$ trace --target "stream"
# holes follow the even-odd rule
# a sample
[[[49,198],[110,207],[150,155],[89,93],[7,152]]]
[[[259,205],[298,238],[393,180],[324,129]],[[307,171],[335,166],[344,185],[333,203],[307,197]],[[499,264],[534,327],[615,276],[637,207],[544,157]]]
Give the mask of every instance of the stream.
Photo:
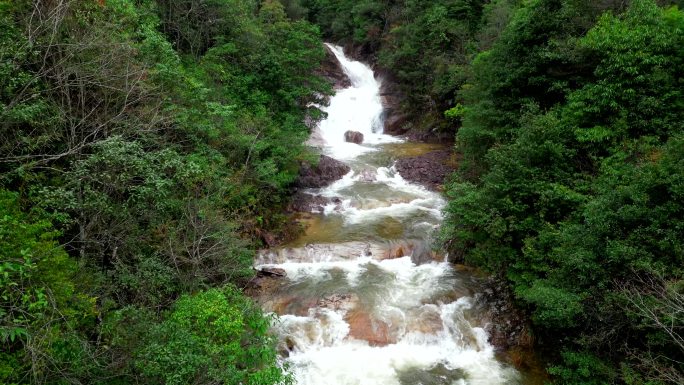
[[[380,85],[369,66],[346,58],[340,47],[330,45],[353,85],[337,92],[324,109],[328,115],[320,124],[316,135],[323,153],[348,164],[353,170],[329,187],[306,192],[332,199],[320,212],[303,214],[302,221],[309,227],[301,237],[282,247],[261,252],[256,262],[257,268],[281,269],[287,276],[275,281],[259,301],[264,310],[278,315],[274,328],[284,360],[300,385],[339,385],[526,384],[525,376],[501,360],[488,342],[483,315],[475,300],[480,280],[466,269],[447,263],[445,256],[433,251],[429,245],[442,220],[442,210],[446,203],[441,194],[404,180],[391,166],[398,157],[434,151],[435,145],[409,143],[382,133],[382,106],[379,93]],[[364,133],[362,145],[344,142],[344,134],[348,129]]]

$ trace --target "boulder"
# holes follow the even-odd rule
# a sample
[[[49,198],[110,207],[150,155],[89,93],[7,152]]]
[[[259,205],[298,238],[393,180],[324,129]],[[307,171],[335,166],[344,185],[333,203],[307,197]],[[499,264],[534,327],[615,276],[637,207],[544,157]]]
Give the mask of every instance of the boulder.
[[[332,202],[330,198],[325,197],[318,195],[310,194],[306,192],[298,191],[292,197],[291,202],[287,209],[292,212],[315,213],[323,213],[324,207]]]
[[[442,320],[439,308],[435,305],[431,304],[427,304],[420,307],[409,312],[409,321],[407,326],[407,330],[413,332],[417,332],[425,334],[431,334],[436,335],[444,329]]]
[[[344,133],[344,137],[346,142],[357,143],[355,144],[360,144],[364,141],[364,136],[361,132],[349,130]]]
[[[271,267],[263,267],[257,271],[257,277],[284,277],[287,275],[285,270],[281,268]]]
[[[320,188],[325,187],[337,180],[340,179],[350,171],[350,167],[342,162],[322,154],[316,167],[308,163],[304,163],[301,165],[299,177],[295,183],[296,186],[302,188]]]
[[[454,168],[450,163],[451,152],[446,150],[432,152],[418,156],[399,159],[396,163],[395,167],[401,176],[408,181],[421,184],[432,190],[438,190],[443,183],[447,176],[454,172]]]
[[[413,252],[414,246],[412,243],[405,241],[400,241],[396,242],[390,242],[390,246],[386,252],[383,256],[383,259],[390,259],[401,258],[407,256],[411,256]]]
[[[349,336],[355,339],[367,341],[372,346],[385,346],[397,342],[396,337],[391,334],[389,326],[385,322],[378,320],[372,318],[370,314],[360,310],[355,309],[347,313],[345,320],[350,326]]]

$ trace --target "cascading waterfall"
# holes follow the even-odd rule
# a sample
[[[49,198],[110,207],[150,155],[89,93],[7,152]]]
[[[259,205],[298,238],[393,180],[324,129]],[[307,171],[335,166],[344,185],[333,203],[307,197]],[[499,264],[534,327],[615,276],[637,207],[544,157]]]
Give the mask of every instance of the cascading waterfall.
[[[352,86],[340,91],[330,100],[330,105],[323,109],[328,113],[327,119],[321,122],[319,128],[321,134],[327,145],[325,149],[330,156],[339,159],[352,159],[363,153],[375,150],[372,146],[382,143],[396,142],[400,140],[391,136],[382,134],[382,115],[383,109],[379,93],[380,84],[374,77],[373,71],[367,66],[359,62],[350,60],[344,56],[341,47],[327,45],[337,58],[351,82]],[[343,134],[348,130],[360,132],[364,135],[364,146],[345,142]]]
[[[520,382],[518,372],[497,360],[479,320],[473,298],[477,279],[455,269],[424,246],[441,220],[441,211],[445,202],[439,194],[404,180],[392,167],[391,147],[401,140],[382,133],[382,107],[379,95],[379,84],[369,67],[345,57],[340,47],[329,46],[338,58],[353,85],[337,93],[325,109],[329,116],[318,127],[325,142],[323,152],[349,163],[353,170],[341,180],[324,189],[309,191],[313,194],[336,199],[317,215],[326,231],[324,241],[262,252],[257,263],[260,267],[281,268],[288,275],[261,306],[280,315],[275,327],[285,359],[300,385],[516,384]],[[362,145],[344,142],[343,134],[347,129],[362,132],[366,138]]]

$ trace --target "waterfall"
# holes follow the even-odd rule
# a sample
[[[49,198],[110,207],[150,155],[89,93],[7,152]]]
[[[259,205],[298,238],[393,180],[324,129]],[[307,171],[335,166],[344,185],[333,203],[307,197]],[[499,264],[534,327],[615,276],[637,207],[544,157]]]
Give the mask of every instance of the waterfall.
[[[345,57],[340,47],[329,45],[351,80],[352,87],[337,92],[325,109],[329,116],[318,127],[325,142],[322,151],[349,164],[352,169],[350,173],[327,188],[308,191],[331,200],[322,213],[311,214],[314,225],[303,239],[280,249],[262,252],[257,261],[258,267],[282,268],[287,277],[261,301],[263,308],[279,315],[274,325],[285,361],[300,385],[518,384],[521,378],[516,370],[498,361],[483,328],[483,322],[473,299],[477,289],[476,278],[456,270],[440,255],[435,254],[426,246],[442,219],[441,212],[445,202],[440,194],[406,181],[392,167],[392,149],[412,145],[382,133],[382,106],[379,94],[380,85],[368,66]],[[361,145],[344,142],[344,132],[348,130],[360,131],[366,137]]]
[[[338,159],[348,159],[356,157],[365,152],[374,151],[373,145],[381,143],[399,142],[397,138],[383,134],[382,117],[383,108],[380,97],[380,83],[375,79],[373,71],[367,66],[362,63],[348,59],[344,54],[341,47],[328,44],[328,46],[335,55],[351,82],[351,87],[341,90],[331,98],[330,105],[322,109],[329,115],[319,126],[320,133],[325,141],[327,153],[331,156]],[[344,133],[348,130],[360,132],[364,135],[364,145],[360,146],[352,143],[345,142]]]

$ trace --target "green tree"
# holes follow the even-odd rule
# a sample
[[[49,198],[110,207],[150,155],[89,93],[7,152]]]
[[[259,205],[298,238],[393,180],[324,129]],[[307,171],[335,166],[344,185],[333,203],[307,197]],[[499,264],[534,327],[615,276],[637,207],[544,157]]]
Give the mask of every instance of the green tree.
[[[48,216],[38,211],[27,213],[20,208],[17,194],[0,189],[0,345],[2,349],[0,364],[0,380],[4,383],[21,383],[26,381],[40,383],[75,374],[87,368],[71,367],[80,364],[79,360],[89,353],[87,348],[83,348],[84,330],[92,325],[96,316],[95,299],[83,293],[76,284],[78,276],[77,265],[60,246],[56,239],[60,235],[53,228]]]
[[[213,289],[190,296],[184,296],[177,301],[165,321],[152,327],[136,355],[136,366],[144,376],[146,383],[173,384],[210,384],[217,383],[254,385],[269,384],[290,384],[293,380],[284,371],[278,362],[275,352],[273,339],[268,334],[270,319],[263,316],[258,308],[229,285],[221,289]]]
[[[665,306],[682,280],[683,249],[679,238],[682,208],[681,182],[683,167],[680,159],[684,97],[681,93],[683,13],[676,8],[661,8],[652,1],[634,1],[624,13],[605,13],[590,29],[592,17],[579,16],[582,2],[537,1],[523,4],[497,41],[473,62],[472,84],[465,91],[463,127],[458,135],[458,146],[467,160],[449,191],[450,200],[444,237],[458,256],[507,278],[520,303],[530,311],[537,338],[562,347],[549,371],[563,384],[623,382],[637,384],[677,383],[682,374],[680,341],[672,331],[682,329],[681,320]],[[546,18],[533,17],[544,9],[553,16]],[[667,318],[671,328],[661,327]]]

